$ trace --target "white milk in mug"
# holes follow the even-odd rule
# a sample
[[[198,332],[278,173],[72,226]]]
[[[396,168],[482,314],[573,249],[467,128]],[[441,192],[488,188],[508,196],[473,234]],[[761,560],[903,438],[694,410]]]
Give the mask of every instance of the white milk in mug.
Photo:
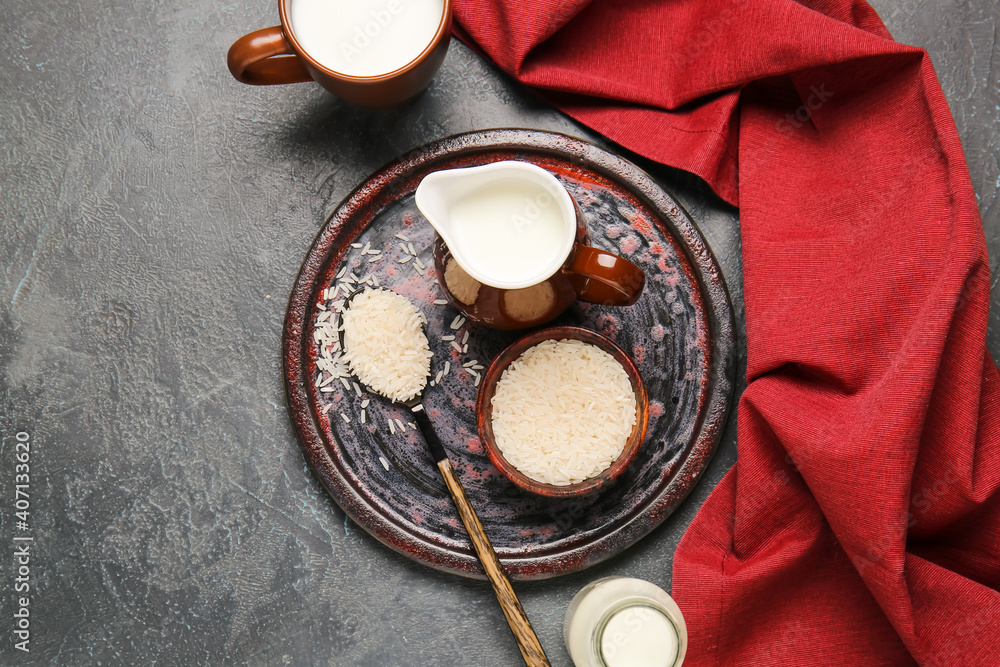
[[[417,58],[432,41],[441,23],[444,12],[444,0],[293,0],[290,4],[290,22],[293,33],[303,50],[327,68],[344,75],[358,77],[374,77],[392,72],[405,66]]]

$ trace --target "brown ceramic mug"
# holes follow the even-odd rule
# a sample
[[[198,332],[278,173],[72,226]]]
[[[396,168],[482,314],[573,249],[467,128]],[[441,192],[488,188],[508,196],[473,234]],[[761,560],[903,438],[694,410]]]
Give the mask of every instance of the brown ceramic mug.
[[[578,299],[602,305],[627,306],[638,300],[646,283],[643,271],[629,260],[590,245],[586,219],[578,204],[552,174],[532,163],[505,161],[475,167],[434,172],[423,179],[416,192],[416,205],[438,233],[434,248],[436,274],[448,300],[468,318],[490,328],[510,330],[532,327],[554,319]],[[456,220],[463,215],[466,225],[472,224],[490,239],[480,244],[479,259],[496,260],[489,271],[474,268],[476,252],[464,252],[448,246],[476,236]],[[534,263],[526,275],[513,276],[517,271],[509,262],[536,251],[543,260],[534,274]],[[480,193],[487,192],[485,204],[471,215],[456,213]],[[552,232],[531,237],[522,234],[532,227]]]
[[[280,25],[247,34],[233,43],[228,54],[228,68],[238,81],[254,85],[268,85],[315,81],[339,98],[370,108],[392,108],[417,96],[425,89],[443,61],[450,41],[451,25],[451,0],[371,0],[367,2],[340,0],[279,0]]]

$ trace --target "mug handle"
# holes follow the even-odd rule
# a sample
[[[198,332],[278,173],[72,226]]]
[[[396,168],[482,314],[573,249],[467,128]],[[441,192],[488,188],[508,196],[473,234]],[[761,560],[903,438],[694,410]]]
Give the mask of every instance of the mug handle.
[[[227,61],[230,72],[240,82],[253,85],[270,85],[303,82],[313,80],[292,48],[280,25],[249,33],[237,40],[230,48]]]
[[[645,283],[645,277],[641,269],[630,261],[600,249],[580,244],[575,244],[575,255],[566,270],[567,275],[580,300],[593,303],[612,306],[626,306],[635,303],[642,293]]]

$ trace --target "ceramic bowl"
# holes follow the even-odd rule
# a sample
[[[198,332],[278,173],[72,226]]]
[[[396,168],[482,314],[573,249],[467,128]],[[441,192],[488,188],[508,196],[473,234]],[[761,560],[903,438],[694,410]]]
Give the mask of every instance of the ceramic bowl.
[[[518,339],[499,354],[491,363],[486,371],[477,396],[476,407],[477,424],[480,437],[493,464],[514,484],[524,490],[544,496],[565,498],[593,493],[621,474],[634,459],[644,440],[648,422],[648,398],[645,385],[637,368],[628,354],[606,337],[587,329],[570,326],[560,326],[535,331]],[[629,378],[636,397],[637,410],[636,423],[621,453],[611,466],[595,476],[574,484],[566,485],[556,485],[538,481],[524,474],[506,460],[497,445],[492,428],[492,402],[497,383],[510,364],[530,348],[546,340],[561,340],[572,339],[595,345],[610,354],[623,366]]]

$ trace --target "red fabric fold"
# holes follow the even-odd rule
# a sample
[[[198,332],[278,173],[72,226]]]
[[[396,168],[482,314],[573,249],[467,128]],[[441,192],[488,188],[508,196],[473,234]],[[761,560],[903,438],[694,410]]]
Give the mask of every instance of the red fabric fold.
[[[671,0],[665,3],[610,0],[455,0],[456,32],[510,73],[578,120],[634,152],[702,176],[722,198],[740,207],[749,383],[738,405],[738,462],[708,498],[685,535],[674,557],[673,593],[686,616],[690,635],[689,664],[930,665],[1000,665],[1000,375],[985,346],[990,282],[982,225],[955,126],[926,52],[894,42],[872,9],[860,0]]]

